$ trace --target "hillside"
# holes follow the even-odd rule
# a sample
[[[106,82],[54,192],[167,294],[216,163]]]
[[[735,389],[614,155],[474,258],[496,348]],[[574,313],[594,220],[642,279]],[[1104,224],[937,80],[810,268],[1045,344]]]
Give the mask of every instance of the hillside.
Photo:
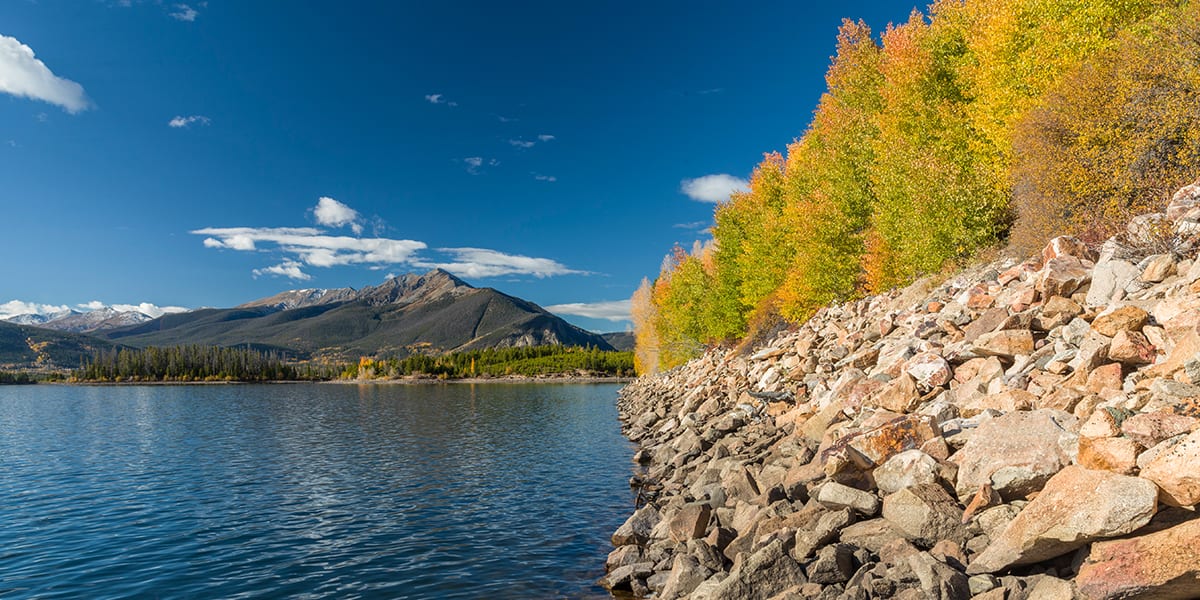
[[[297,357],[317,356],[348,359],[364,356],[408,355],[414,351],[457,351],[487,348],[545,345],[592,346],[608,351],[612,347],[601,337],[574,326],[530,302],[487,288],[475,288],[441,269],[421,275],[408,274],[362,290],[298,291],[284,293],[229,309],[204,309],[166,316],[145,323],[104,332],[106,338],[136,347],[193,344],[229,346],[246,344],[259,349],[281,351]]]
[[[115,348],[116,344],[89,336],[57,331],[0,321],[0,369],[41,367],[54,368],[77,368],[83,359],[89,357],[97,350]]]
[[[613,348],[619,351],[632,351],[635,347],[635,338],[633,332],[610,332],[601,334],[601,335]]]

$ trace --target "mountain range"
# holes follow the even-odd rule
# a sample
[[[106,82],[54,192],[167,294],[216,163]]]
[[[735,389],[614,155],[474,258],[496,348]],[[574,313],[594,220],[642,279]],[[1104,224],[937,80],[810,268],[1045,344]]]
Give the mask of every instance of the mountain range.
[[[360,356],[402,356],[416,352],[433,353],[491,348],[558,344],[615,349],[603,336],[578,328],[535,304],[489,288],[476,288],[442,269],[422,274],[407,274],[358,290],[350,288],[292,290],[230,308],[205,308],[153,318],[106,309],[91,312],[57,315],[43,322],[22,325],[20,335],[10,331],[9,342],[20,341],[28,358],[27,338],[36,340],[48,329],[57,330],[56,343],[62,344],[68,333],[88,333],[75,343],[79,349],[117,345],[134,347],[188,345],[245,346],[278,352],[297,358],[323,358],[352,361]],[[21,353],[21,347],[6,355],[10,359]],[[18,327],[12,318],[5,327]]]

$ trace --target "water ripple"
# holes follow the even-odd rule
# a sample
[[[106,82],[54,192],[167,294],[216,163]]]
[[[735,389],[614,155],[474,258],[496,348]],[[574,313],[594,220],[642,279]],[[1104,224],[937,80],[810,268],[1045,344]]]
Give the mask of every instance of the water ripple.
[[[388,386],[271,385],[195,387],[0,387],[0,539],[0,598],[607,598],[592,582],[601,575],[610,533],[620,524],[631,504],[626,479],[631,448],[619,433],[614,405],[616,386],[536,386],[510,385]]]

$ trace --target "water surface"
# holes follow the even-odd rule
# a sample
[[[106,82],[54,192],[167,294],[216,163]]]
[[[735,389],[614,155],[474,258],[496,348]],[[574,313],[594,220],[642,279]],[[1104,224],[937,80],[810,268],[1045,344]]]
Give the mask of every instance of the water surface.
[[[0,386],[0,598],[572,598],[607,597],[593,582],[602,575],[609,537],[632,508],[627,480],[632,446],[621,436],[615,408],[616,385],[298,385],[100,387]]]

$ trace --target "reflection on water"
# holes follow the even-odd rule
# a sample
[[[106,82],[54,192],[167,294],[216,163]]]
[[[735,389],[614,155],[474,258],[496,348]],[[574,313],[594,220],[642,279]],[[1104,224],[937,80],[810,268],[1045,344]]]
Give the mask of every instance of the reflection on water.
[[[592,582],[602,575],[609,537],[632,506],[627,480],[631,447],[620,434],[615,407],[616,385],[461,385],[418,386],[324,385],[97,387],[32,386],[0,387],[0,568],[0,598],[278,598],[500,598],[605,597]]]

